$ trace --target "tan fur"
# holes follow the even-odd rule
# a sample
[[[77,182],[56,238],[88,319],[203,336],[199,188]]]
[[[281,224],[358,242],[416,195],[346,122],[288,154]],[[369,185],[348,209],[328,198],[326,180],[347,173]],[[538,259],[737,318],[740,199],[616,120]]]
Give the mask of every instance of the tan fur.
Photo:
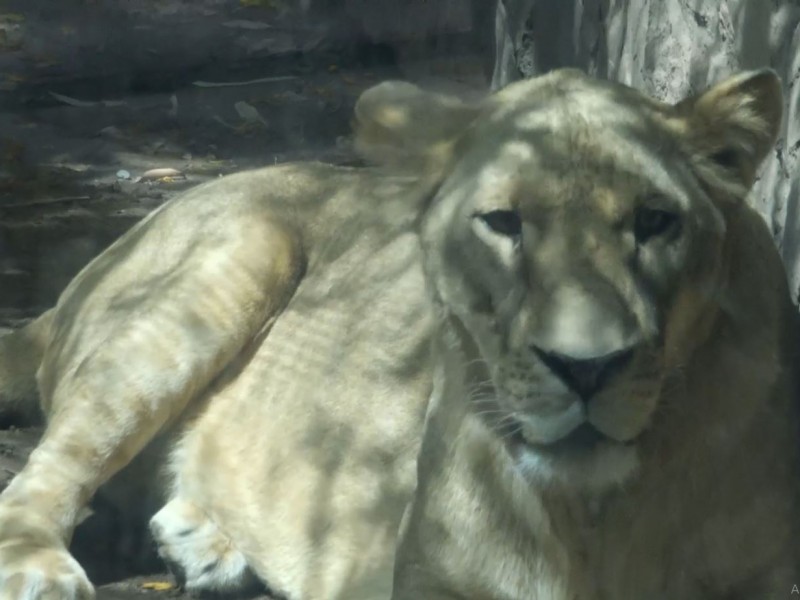
[[[19,331],[3,337],[3,342],[0,346],[0,406],[2,406],[2,419],[12,421],[16,424],[31,424],[42,421],[37,402],[36,372],[50,337],[50,326],[53,315],[53,310],[47,312]]]
[[[151,215],[83,270],[63,293],[55,309],[27,328],[0,339],[0,401],[29,396],[34,367],[49,427],[29,463],[0,498],[0,599],[90,598],[93,588],[65,548],[80,512],[96,489],[164,431],[172,440],[165,504],[150,524],[160,552],[191,591],[236,592],[262,581],[291,600],[630,598],[760,597],[779,589],[794,563],[795,406],[789,396],[794,326],[782,269],[766,229],[740,198],[770,141],[772,75],[750,75],[715,91],[737,125],[728,130],[709,96],[671,108],[646,99],[633,91],[566,72],[511,87],[475,106],[399,83],[382,84],[365,93],[355,110],[361,150],[385,167],[347,169],[315,164],[282,166],[235,175],[190,191]],[[530,337],[594,352],[632,341],[647,347],[597,398],[590,419],[612,438],[633,441],[637,455],[609,452],[588,466],[575,463],[543,474],[526,470],[522,445],[506,442],[498,414],[549,412],[554,418],[532,419],[523,436],[558,436],[568,401],[552,373],[525,352]],[[649,250],[641,255],[660,293],[643,299],[626,266],[632,205],[641,200],[652,175],[685,203],[686,244],[668,256]],[[476,226],[475,212],[513,207],[524,219],[524,269],[513,245]],[[428,417],[416,499],[407,513],[393,592],[392,573],[397,527],[417,480],[415,469],[427,406]],[[725,171],[711,157],[732,144],[737,163]],[[692,136],[704,129],[726,141],[703,146]],[[436,322],[436,369],[429,345]],[[592,335],[567,336],[566,325]],[[423,267],[435,301],[425,292]]]
[[[34,334],[52,321],[42,358],[30,352],[18,371],[0,369],[2,393],[19,389],[39,364],[38,387],[49,419],[46,434],[27,465],[0,497],[0,588],[4,599],[87,598],[93,592],[82,570],[65,549],[81,509],[98,487],[165,429],[176,441],[169,461],[167,503],[152,524],[161,554],[178,569],[190,591],[229,591],[251,583],[255,575],[289,598],[327,599],[388,597],[395,535],[401,513],[415,482],[414,464],[430,385],[428,362],[431,317],[424,290],[414,225],[425,190],[417,179],[377,171],[309,164],[270,168],[236,175],[196,188],[158,210],[85,268],[63,293],[55,309],[33,325],[0,340],[8,356],[15,347],[33,347]]]
[[[622,86],[592,81],[572,73],[558,73],[504,89],[455,146],[450,168],[421,225],[425,268],[441,314],[436,350],[438,391],[431,403],[419,464],[418,489],[404,521],[392,599],[553,600],[784,598],[800,576],[796,369],[798,332],[781,262],[763,221],[742,201],[757,166],[770,147],[780,120],[779,86],[773,73],[746,73],[676,107],[657,104]],[[632,358],[583,401],[545,361],[553,353],[588,359],[630,349]],[[642,205],[680,214],[680,229],[647,239],[634,237],[635,215]],[[507,209],[521,216],[521,233],[515,241],[486,227],[479,215]],[[603,435],[587,446],[569,436],[581,422]]]

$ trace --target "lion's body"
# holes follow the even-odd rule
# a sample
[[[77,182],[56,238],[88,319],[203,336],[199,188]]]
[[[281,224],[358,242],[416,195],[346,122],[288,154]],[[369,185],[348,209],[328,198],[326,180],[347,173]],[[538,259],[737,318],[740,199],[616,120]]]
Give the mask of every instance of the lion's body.
[[[132,230],[76,277],[47,318],[52,320],[38,381],[50,428],[67,428],[71,441],[95,438],[105,447],[124,443],[124,451],[96,458],[90,472],[105,478],[141,449],[155,430],[150,423],[159,420],[179,438],[170,456],[167,499],[221,525],[259,577],[290,598],[370,598],[389,595],[392,551],[399,519],[415,481],[414,466],[429,389],[428,344],[431,323],[413,227],[419,198],[416,182],[368,171],[300,164],[244,173],[201,187],[172,202]],[[60,415],[60,403],[75,402],[88,382],[109,395],[107,410],[96,411],[89,397],[79,399],[92,414]],[[48,503],[66,491],[56,485],[37,500]],[[364,213],[363,202],[380,204],[380,210]],[[31,489],[21,486],[9,491],[25,498]],[[378,588],[365,592],[378,570]],[[65,469],[67,455],[57,461]]]
[[[63,293],[55,309],[0,342],[0,408],[22,412],[35,377],[48,422],[46,434],[23,471],[0,497],[0,598],[18,600],[89,598],[92,588],[64,546],[91,494],[163,432],[170,438],[164,505],[150,524],[161,554],[191,591],[235,592],[261,581],[290,600],[608,600],[622,598],[762,598],[789,590],[798,561],[796,352],[797,326],[780,261],[762,221],[741,202],[759,154],[771,141],[760,116],[739,119],[730,136],[746,156],[727,172],[695,159],[681,142],[704,124],[633,92],[566,73],[521,84],[474,107],[397,83],[365,93],[357,108],[363,151],[385,164],[385,169],[292,165],[242,173],[189,191],[140,223],[81,272]],[[683,223],[640,240],[632,220],[643,204]],[[776,91],[757,76],[718,90],[723,102],[741,87],[759,99]],[[394,548],[401,517],[411,495],[393,576]],[[591,442],[571,446],[576,431],[590,431]]]
[[[291,598],[372,598],[388,596],[394,543],[399,518],[415,483],[414,467],[430,385],[428,340],[431,321],[419,263],[419,246],[413,228],[416,206],[403,181],[384,180],[363,172],[337,172],[329,168],[324,174],[325,183],[338,178],[339,192],[329,200],[330,210],[315,208],[321,233],[309,246],[308,269],[286,308],[252,349],[216,384],[175,452],[171,467],[176,476],[175,496],[190,499],[225,529],[255,572],[275,590]],[[359,209],[362,201],[382,203],[382,209],[366,215]]]

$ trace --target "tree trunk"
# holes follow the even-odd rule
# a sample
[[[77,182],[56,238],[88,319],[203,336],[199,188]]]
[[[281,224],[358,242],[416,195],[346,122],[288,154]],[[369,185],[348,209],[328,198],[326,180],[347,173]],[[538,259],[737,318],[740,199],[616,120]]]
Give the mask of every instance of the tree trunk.
[[[738,71],[769,66],[778,73],[784,84],[784,121],[776,147],[763,166],[749,201],[770,225],[786,266],[795,302],[800,284],[800,0],[500,0],[496,18],[497,50],[492,85],[497,88],[521,77],[528,77],[562,67],[578,67],[593,75],[622,81],[666,102],[674,102]]]

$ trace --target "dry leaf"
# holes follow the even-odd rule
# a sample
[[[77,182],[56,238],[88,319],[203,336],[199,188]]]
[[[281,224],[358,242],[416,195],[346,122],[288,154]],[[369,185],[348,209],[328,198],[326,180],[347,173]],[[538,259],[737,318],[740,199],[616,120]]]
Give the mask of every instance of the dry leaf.
[[[240,118],[247,122],[254,123],[258,122],[264,125],[268,125],[255,107],[244,101],[238,101],[233,105]]]
[[[170,180],[178,178],[185,179],[185,175],[179,170],[172,168],[157,168],[146,171],[139,179],[139,181],[149,181],[160,180],[170,178]]]
[[[172,582],[166,581],[150,581],[148,582],[144,582],[140,585],[141,589],[156,591],[169,591],[177,588]]]

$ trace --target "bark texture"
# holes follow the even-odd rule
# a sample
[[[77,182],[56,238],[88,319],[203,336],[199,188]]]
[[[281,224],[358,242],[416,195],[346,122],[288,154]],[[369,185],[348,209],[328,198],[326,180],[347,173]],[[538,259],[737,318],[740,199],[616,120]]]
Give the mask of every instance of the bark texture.
[[[768,66],[775,70],[783,80],[785,100],[783,125],[775,149],[763,166],[750,200],[770,225],[786,265],[795,302],[800,288],[800,0],[500,0],[496,19],[497,49],[492,85],[496,88],[521,77],[527,77],[565,66],[578,67],[593,75],[621,81],[668,102],[676,101],[738,71]]]

